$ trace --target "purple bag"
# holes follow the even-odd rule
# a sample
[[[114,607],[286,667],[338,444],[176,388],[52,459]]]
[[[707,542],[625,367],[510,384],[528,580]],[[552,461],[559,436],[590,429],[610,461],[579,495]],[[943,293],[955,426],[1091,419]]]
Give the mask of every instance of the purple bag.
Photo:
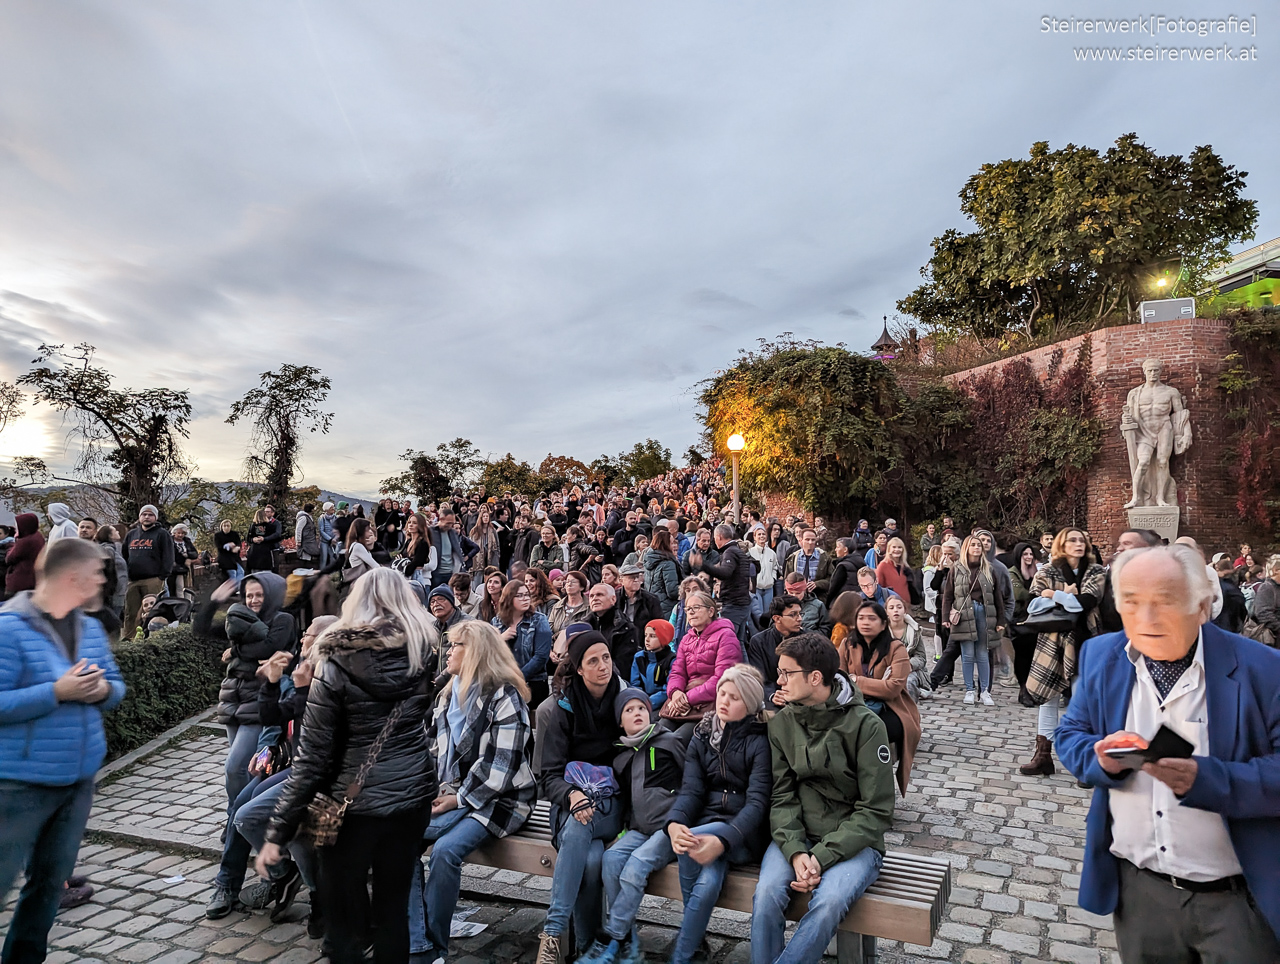
[[[564,777],[566,782],[586,795],[593,806],[616,795],[620,789],[612,768],[575,761],[566,765]]]

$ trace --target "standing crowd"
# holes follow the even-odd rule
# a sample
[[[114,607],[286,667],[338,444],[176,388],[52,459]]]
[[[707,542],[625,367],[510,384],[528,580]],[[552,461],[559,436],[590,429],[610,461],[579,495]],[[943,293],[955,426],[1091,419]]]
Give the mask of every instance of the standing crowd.
[[[897,794],[906,794],[923,730],[919,706],[953,681],[958,659],[966,706],[993,707],[1000,687],[1036,713],[1022,776],[1053,775],[1054,755],[1095,792],[1080,903],[1097,913],[1115,913],[1121,954],[1127,960],[1274,960],[1280,916],[1280,708],[1280,654],[1280,555],[1257,571],[1248,545],[1208,562],[1190,539],[1172,547],[1150,530],[1125,530],[1105,561],[1083,529],[1017,534],[931,523],[916,541],[891,518],[837,535],[821,519],[734,517],[718,465],[706,463],[627,488],[568,488],[535,496],[458,491],[439,505],[384,500],[371,515],[331,503],[298,511],[292,539],[299,566],[288,580],[279,572],[285,533],[271,506],[259,510],[244,537],[224,520],[211,535],[224,581],[192,615],[196,632],[226,640],[216,718],[227,727],[225,851],[206,914],[217,919],[245,906],[282,918],[304,885],[312,892],[308,929],[335,962],[444,961],[464,862],[478,846],[521,830],[539,800],[548,805],[557,856],[537,964],[641,962],[635,917],[650,874],[674,862],[686,911],[670,959],[685,964],[705,954],[704,935],[730,866],[758,867],[749,945],[753,964],[818,961],[847,911],[878,877]],[[124,696],[106,639],[170,625],[190,593],[190,563],[199,557],[185,526],[163,527],[151,505],[125,533],[53,506],[47,548],[35,514],[20,514],[5,559],[9,600],[0,615],[0,813],[27,821],[0,863],[0,886],[28,870],[2,960],[42,960],[46,932],[68,885],[102,753],[100,713]],[[1163,721],[1195,751],[1125,769],[1117,751],[1143,752]],[[1177,891],[1190,895],[1179,927],[1158,929],[1133,908],[1149,903],[1173,915]],[[1239,715],[1215,707],[1213,686],[1229,651]],[[1212,958],[1214,915],[1231,919],[1237,937],[1230,957]],[[787,941],[784,917],[793,894],[809,893],[808,909]],[[74,769],[46,763],[77,738],[83,743]],[[255,850],[258,879],[245,886],[246,865]]]

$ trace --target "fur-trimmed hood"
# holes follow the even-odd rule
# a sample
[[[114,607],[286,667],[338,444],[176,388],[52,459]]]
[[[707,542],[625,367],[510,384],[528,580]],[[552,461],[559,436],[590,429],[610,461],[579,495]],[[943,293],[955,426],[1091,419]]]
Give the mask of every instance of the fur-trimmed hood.
[[[407,639],[401,626],[395,621],[387,620],[372,626],[330,628],[315,643],[315,654],[323,672],[327,663],[333,663],[359,687],[379,699],[402,699],[412,694],[427,669],[414,673],[410,670],[407,647]]]

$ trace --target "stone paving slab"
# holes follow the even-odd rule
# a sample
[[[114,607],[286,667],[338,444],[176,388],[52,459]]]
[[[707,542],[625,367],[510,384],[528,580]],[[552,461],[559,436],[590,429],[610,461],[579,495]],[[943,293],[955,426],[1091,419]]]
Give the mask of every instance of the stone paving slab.
[[[965,706],[962,688],[954,684],[921,705],[924,732],[907,798],[898,800],[890,848],[945,856],[953,865],[953,897],[935,942],[930,948],[880,941],[880,964],[909,964],[940,960],[989,964],[1031,964],[1054,961],[1076,964],[1120,964],[1109,919],[1086,913],[1076,905],[1089,795],[1064,770],[1049,778],[1022,778],[1016,766],[1029,755],[1035,732],[1035,711],[1016,704],[1016,689],[996,687],[997,707]],[[318,943],[305,938],[306,890],[285,923],[271,925],[265,914],[238,913],[209,922],[202,915],[216,868],[225,803],[223,784],[224,737],[210,726],[191,727],[155,753],[109,775],[100,786],[80,864],[98,889],[93,902],[60,915],[52,936],[52,963],[99,960],[161,964],[230,960],[306,964],[321,958]],[[491,925],[480,936],[455,942],[451,962],[532,962],[550,886],[550,879],[464,865],[463,900],[480,906],[473,919]],[[682,914],[679,902],[646,897],[640,930],[650,960],[665,960]],[[717,910],[708,940],[715,964],[747,964],[749,915]],[[15,894],[10,894],[0,914],[0,926],[7,924]]]

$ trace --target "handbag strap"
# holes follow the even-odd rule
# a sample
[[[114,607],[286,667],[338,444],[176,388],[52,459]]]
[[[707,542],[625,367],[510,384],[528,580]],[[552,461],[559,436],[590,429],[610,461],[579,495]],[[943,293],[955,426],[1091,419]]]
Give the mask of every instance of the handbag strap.
[[[400,701],[393,708],[378,735],[370,747],[364,761],[359,768],[352,783],[347,787],[345,799],[348,803],[354,800],[361,792],[369,772],[374,764],[389,734],[401,717],[405,701]]]

